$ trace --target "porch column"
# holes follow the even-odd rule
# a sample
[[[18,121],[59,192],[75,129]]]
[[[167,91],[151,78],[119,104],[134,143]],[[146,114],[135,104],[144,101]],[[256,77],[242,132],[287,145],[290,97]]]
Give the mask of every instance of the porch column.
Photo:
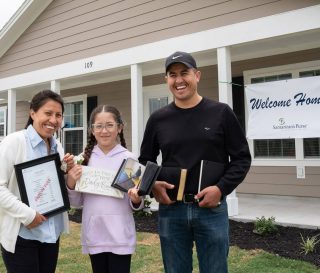
[[[8,91],[8,128],[7,135],[16,131],[16,90],[10,89]]]
[[[137,156],[139,156],[143,132],[143,103],[142,76],[142,72],[141,65],[137,64],[133,64],[131,67],[131,113],[132,135],[132,152]]]
[[[54,92],[58,94],[60,94],[60,89],[61,91],[60,86],[60,81],[52,80],[51,83],[51,87],[50,89]]]
[[[231,65],[231,56],[229,47],[223,47],[217,49],[218,71],[218,79],[219,97],[219,101],[226,103],[232,108],[233,107],[232,96],[232,85],[227,83],[232,83]],[[228,206],[228,212],[229,216],[233,216],[238,215],[239,211],[238,210],[238,199],[236,195],[236,189],[230,194],[229,194],[227,198]]]

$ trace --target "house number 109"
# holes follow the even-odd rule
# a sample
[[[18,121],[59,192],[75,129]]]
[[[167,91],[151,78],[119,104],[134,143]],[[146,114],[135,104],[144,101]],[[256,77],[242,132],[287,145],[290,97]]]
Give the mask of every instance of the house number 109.
[[[85,69],[88,69],[93,67],[93,61],[89,61],[91,62],[85,62]]]

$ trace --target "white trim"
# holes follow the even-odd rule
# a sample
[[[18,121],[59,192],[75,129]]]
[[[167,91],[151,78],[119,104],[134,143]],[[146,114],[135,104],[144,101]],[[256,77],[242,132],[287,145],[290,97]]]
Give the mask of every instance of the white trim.
[[[133,64],[131,67],[131,114],[132,146],[132,152],[137,156],[139,155],[143,132],[143,101],[142,76],[142,72],[141,65]]]
[[[84,102],[83,103],[83,127],[69,128],[64,129],[67,131],[71,131],[76,129],[79,130],[82,128],[83,132],[83,149],[84,149],[87,143],[87,127],[88,129],[87,120],[87,94],[83,94],[81,95],[65,97],[63,99],[65,104],[66,103],[70,103],[80,101]],[[64,122],[63,120],[63,124],[64,126]],[[64,143],[63,144],[64,146]]]
[[[12,76],[0,79],[1,92],[11,88],[17,88],[47,82],[53,80],[68,78],[125,66],[163,59],[179,48],[189,52],[196,52],[245,43],[273,37],[297,33],[320,28],[320,4],[314,6],[270,16],[199,32],[160,41],[96,56],[62,64],[30,72]],[[89,67],[84,64],[93,63]]]
[[[301,71],[316,70],[320,69],[320,59],[315,61],[305,62],[286,65],[271,67],[245,71],[243,72],[245,85],[250,84],[252,78],[263,77],[288,73],[292,73],[292,78],[298,78]],[[320,158],[313,159],[311,158],[304,158],[303,149],[303,139],[295,139],[295,146],[296,154],[295,158],[290,159],[286,158],[281,159],[263,158],[252,158],[252,166],[293,166],[297,167],[314,166],[320,166]],[[251,154],[254,155],[254,147],[253,140],[249,139],[248,141]],[[248,112],[247,105],[245,102],[245,118],[246,128],[247,130],[248,118]]]
[[[7,106],[0,106],[0,112],[3,112],[4,114],[4,123],[3,121],[4,129],[4,134],[2,137],[0,134],[0,142],[7,134]]]
[[[7,132],[8,134],[12,133],[16,131],[16,90],[12,89],[8,89],[10,90],[7,90],[8,94],[8,125]]]
[[[232,81],[231,64],[231,58],[230,47],[224,47],[222,48],[218,48],[217,52],[218,68],[218,83],[219,97],[219,101],[222,102],[227,103],[232,109],[233,107],[232,94],[232,88],[231,84],[226,84]]]

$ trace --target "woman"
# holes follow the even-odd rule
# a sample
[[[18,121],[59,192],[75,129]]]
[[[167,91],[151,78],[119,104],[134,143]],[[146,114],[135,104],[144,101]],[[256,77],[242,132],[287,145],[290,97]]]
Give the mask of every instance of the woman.
[[[71,204],[76,207],[83,207],[82,222],[82,248],[84,254],[89,254],[93,272],[96,273],[130,273],[131,256],[135,249],[136,239],[135,225],[132,213],[132,209],[140,209],[143,205],[142,198],[138,196],[136,187],[129,189],[128,193],[122,199],[108,196],[97,195],[86,193],[82,193],[74,191],[76,182],[81,176],[82,168],[80,165],[76,165],[69,171],[67,184],[69,189],[69,196]],[[123,134],[123,122],[119,112],[115,107],[103,105],[95,108],[91,114],[89,125],[89,134],[88,143],[85,149],[83,165],[99,168],[105,168],[111,170],[118,170],[123,160],[129,157],[134,157],[132,153],[127,150],[125,140]]]
[[[45,90],[36,94],[31,101],[29,116],[25,129],[8,135],[0,144],[0,160],[1,164],[0,173],[0,238],[2,257],[8,273],[51,273],[55,272],[58,255],[59,243],[59,237],[62,232],[68,230],[68,219],[66,213],[61,213],[48,218],[45,217],[38,212],[20,201],[20,195],[14,169],[14,165],[20,163],[42,157],[59,152],[61,158],[64,150],[53,136],[61,126],[64,109],[63,101],[60,95],[49,90]],[[67,164],[69,170],[73,165],[73,156],[67,154],[62,158]]]

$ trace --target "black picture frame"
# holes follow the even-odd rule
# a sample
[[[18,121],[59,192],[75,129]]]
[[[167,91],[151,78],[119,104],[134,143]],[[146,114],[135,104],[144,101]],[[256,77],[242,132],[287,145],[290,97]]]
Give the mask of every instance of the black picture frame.
[[[61,169],[61,163],[59,154],[55,153],[50,155],[14,165],[15,172],[22,202],[33,208],[44,216],[49,217],[62,212],[66,211],[70,209],[70,204],[66,187],[63,173]]]

